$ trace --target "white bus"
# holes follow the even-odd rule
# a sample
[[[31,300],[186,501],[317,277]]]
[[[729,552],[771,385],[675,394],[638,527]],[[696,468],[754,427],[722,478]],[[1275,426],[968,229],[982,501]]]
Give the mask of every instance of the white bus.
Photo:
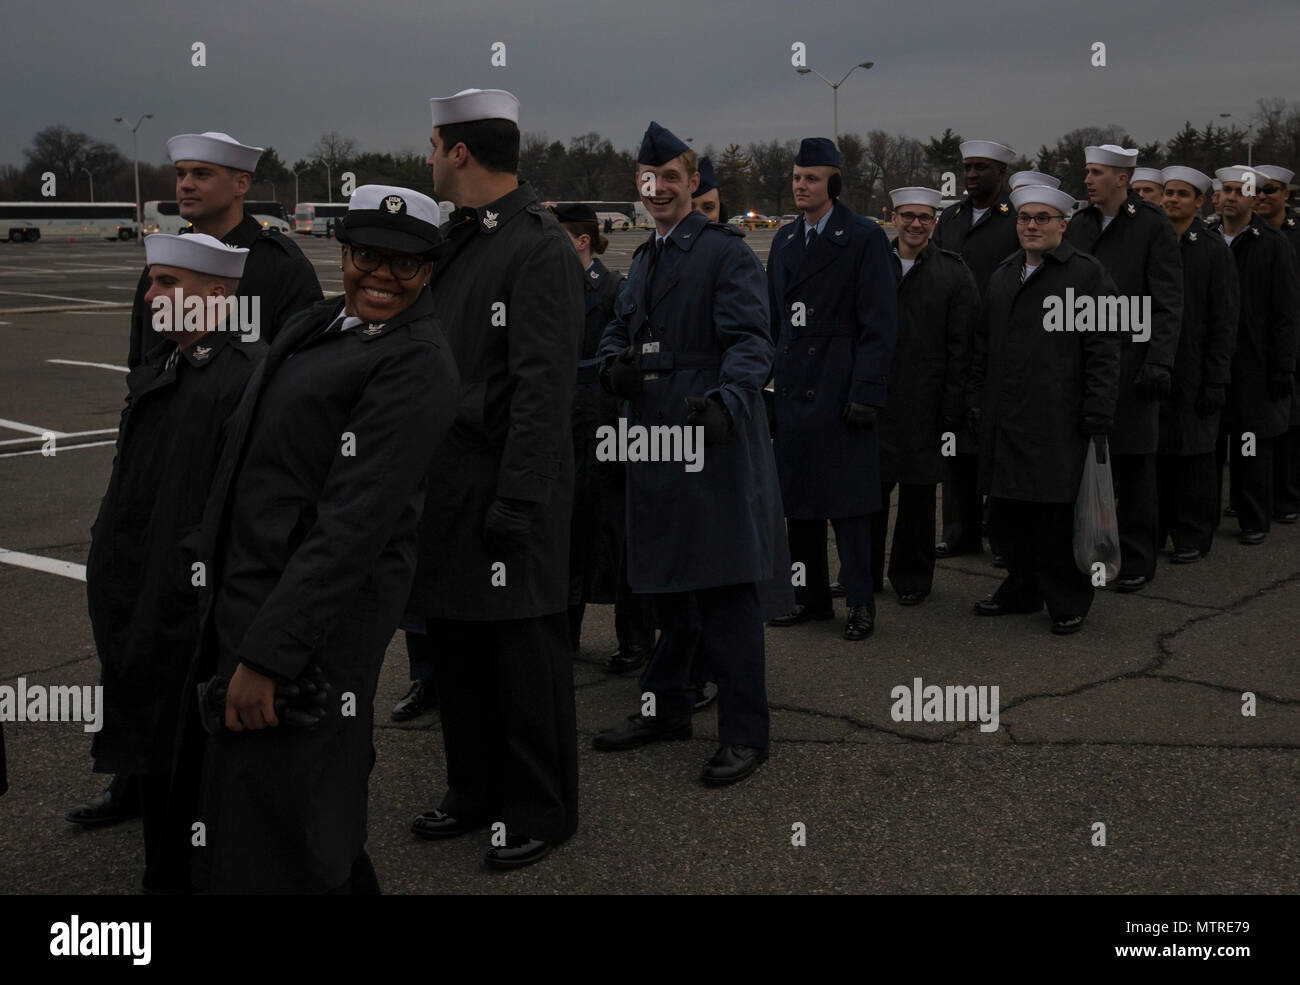
[[[145,202],[143,218],[144,235],[150,235],[155,233],[176,234],[190,226],[189,221],[180,216],[178,201],[157,200]],[[284,233],[289,233],[290,225],[283,206],[277,201],[250,201],[246,200],[244,204],[245,212],[254,216],[264,228],[274,229]]]
[[[334,221],[344,216],[348,209],[348,203],[325,203],[299,202],[296,206],[293,218],[293,230],[300,235],[325,236],[332,236]]]
[[[135,204],[120,202],[91,203],[73,202],[0,202],[0,233],[11,242],[34,242],[44,235],[50,238],[63,239],[99,238],[129,240],[135,237]]]
[[[603,230],[606,219],[610,219],[613,230],[622,230],[648,228],[653,224],[651,216],[640,200],[623,202],[605,201],[566,201],[562,204],[583,204],[591,206],[597,217],[598,226]],[[542,202],[545,207],[552,207],[561,203],[557,201]]]

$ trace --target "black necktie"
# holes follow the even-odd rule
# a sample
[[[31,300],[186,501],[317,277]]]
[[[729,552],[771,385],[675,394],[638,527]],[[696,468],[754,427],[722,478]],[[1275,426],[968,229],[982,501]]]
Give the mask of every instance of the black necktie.
[[[646,277],[643,301],[647,317],[650,315],[653,281],[657,267],[664,251],[665,239],[656,237],[653,247],[650,252],[650,259]]]
[[[811,228],[806,239],[806,246],[810,249],[816,240],[818,235],[816,228]]]

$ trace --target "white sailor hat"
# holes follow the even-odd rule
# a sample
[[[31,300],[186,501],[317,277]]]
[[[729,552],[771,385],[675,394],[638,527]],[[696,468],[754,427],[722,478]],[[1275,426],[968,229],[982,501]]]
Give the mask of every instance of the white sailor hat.
[[[188,133],[174,136],[167,141],[167,150],[172,161],[194,160],[221,165],[253,173],[264,148],[243,145],[227,134],[219,132],[205,132],[197,134]]]
[[[1011,164],[1016,158],[1016,152],[1011,148],[998,142],[983,140],[964,141],[959,145],[963,160],[974,158],[990,159],[1005,164]]]
[[[197,233],[180,235],[158,233],[146,236],[144,240],[147,265],[160,264],[236,280],[241,277],[249,250],[245,248],[230,247],[210,235]]]
[[[438,246],[442,239],[438,229],[441,217],[437,202],[422,193],[405,187],[373,184],[357,187],[349,201],[348,211],[335,228],[337,241],[394,250],[401,253],[425,255]]]
[[[1048,185],[1024,185],[1011,192],[1010,199],[1013,207],[1018,210],[1024,205],[1033,203],[1055,207],[1068,217],[1075,205],[1075,198],[1067,192]]]
[[[1030,170],[1017,172],[1011,175],[1009,179],[1009,186],[1011,190],[1027,185],[1044,185],[1055,188],[1060,188],[1060,179],[1045,173]]]
[[[1162,186],[1164,182],[1161,169],[1142,167],[1135,168],[1131,181],[1135,182],[1138,181],[1148,181]]]
[[[1220,181],[1225,183],[1229,182],[1244,183],[1248,174],[1254,175],[1255,185],[1262,185],[1268,182],[1269,176],[1248,165],[1233,165],[1229,167],[1216,169],[1215,175]]]
[[[1223,187],[1223,182],[1216,177],[1211,182],[1213,191],[1217,192],[1222,191]]]
[[[1106,144],[1098,146],[1085,146],[1085,164],[1124,168],[1135,166],[1139,150],[1135,148],[1126,148],[1113,144]]]
[[[1171,166],[1160,171],[1162,184],[1166,184],[1170,181],[1177,180],[1195,187],[1202,195],[1210,191],[1212,183],[1219,184],[1197,169],[1183,166]]]
[[[463,90],[449,97],[434,97],[429,100],[433,127],[478,120],[503,119],[518,123],[519,100],[511,93],[500,89],[478,89],[473,88]]]
[[[906,205],[916,205],[929,206],[937,211],[942,197],[941,192],[931,188],[916,186],[910,186],[894,189],[889,192],[894,210]]]
[[[1254,166],[1254,170],[1273,180],[1278,181],[1285,185],[1289,185],[1295,176],[1295,172],[1284,167],[1272,165],[1261,165]]]

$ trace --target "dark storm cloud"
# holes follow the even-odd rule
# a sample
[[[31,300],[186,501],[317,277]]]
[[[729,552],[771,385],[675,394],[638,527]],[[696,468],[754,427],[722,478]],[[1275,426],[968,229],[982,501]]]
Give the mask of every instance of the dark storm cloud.
[[[792,41],[807,44],[809,65],[835,80],[857,61],[873,60],[875,68],[854,73],[839,92],[841,131],[879,129],[926,138],[949,126],[966,136],[1000,139],[1029,154],[1074,127],[1117,123],[1143,141],[1168,138],[1188,119],[1199,125],[1225,111],[1247,118],[1260,97],[1296,98],[1293,49],[1300,18],[1295,0],[1269,0],[1225,5],[1204,0],[1146,3],[1099,0],[1088,4],[836,2],[765,3],[748,0],[606,4],[575,0],[529,5],[501,0],[455,5],[424,2],[224,2],[193,6],[128,2],[54,2],[17,9],[6,16],[9,55],[0,65],[6,109],[0,128],[0,160],[21,164],[21,150],[39,128],[59,122],[130,149],[129,135],[112,117],[155,113],[141,128],[141,158],[162,162],[166,137],[184,130],[224,129],[245,142],[274,145],[288,162],[303,156],[322,132],[335,128],[369,150],[421,149],[429,136],[428,98],[469,86],[509,88],[522,98],[522,128],[562,139],[593,130],[630,149],[651,117],[703,146],[831,132],[832,90],[813,76],[797,76],[790,62]],[[191,43],[207,45],[207,68],[191,67]],[[1107,67],[1091,67],[1091,44],[1107,44]],[[491,45],[506,43],[507,67],[491,67]]]

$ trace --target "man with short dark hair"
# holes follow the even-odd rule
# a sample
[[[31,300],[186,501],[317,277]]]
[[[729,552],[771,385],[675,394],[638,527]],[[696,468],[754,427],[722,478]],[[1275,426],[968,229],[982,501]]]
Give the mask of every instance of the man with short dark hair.
[[[1157,476],[1159,507],[1157,547],[1172,538],[1174,564],[1194,563],[1209,553],[1217,523],[1218,500],[1214,452],[1227,390],[1237,327],[1238,290],[1235,264],[1221,237],[1197,218],[1211,179],[1193,168],[1174,166],[1162,171],[1163,206],[1179,239],[1183,277],[1183,310],[1170,397],[1161,403]]]
[[[1125,593],[1143,590],[1156,576],[1158,500],[1156,477],[1160,401],[1169,396],[1182,316],[1183,284],[1178,240],[1163,209],[1140,197],[1129,185],[1138,150],[1109,144],[1086,147],[1086,185],[1091,204],[1071,218],[1064,235],[1069,244],[1101,261],[1131,308],[1150,311],[1150,325],[1141,326],[1135,316],[1118,332],[1123,355],[1113,429],[1109,436],[1115,491],[1121,562],[1115,588]]]
[[[1296,368],[1297,344],[1300,339],[1300,280],[1293,251],[1280,230],[1253,213],[1254,190],[1268,183],[1269,177],[1244,164],[1218,169],[1216,175],[1223,183],[1221,235],[1230,248],[1237,268],[1240,296],[1237,339],[1232,362],[1231,380],[1218,449],[1219,466],[1231,454],[1230,493],[1238,511],[1239,542],[1249,547],[1265,541],[1273,516],[1274,439],[1288,431]]]
[[[1019,247],[1006,185],[1008,166],[1017,158],[1014,149],[991,140],[970,140],[959,145],[963,159],[966,198],[942,211],[931,239],[936,247],[959,254],[972,272],[982,299],[991,275],[1001,261]],[[981,553],[983,548],[981,499],[977,488],[978,448],[964,429],[958,428],[956,453],[943,484],[943,530],[934,552],[939,558]],[[990,539],[995,555],[1000,552]]]
[[[570,410],[584,326],[583,271],[568,236],[528,183],[518,181],[518,99],[503,90],[470,90],[430,100],[433,128],[429,158],[436,192],[458,206],[445,228],[446,252],[429,283],[460,371],[461,393],[457,421],[432,462],[420,540],[420,558],[407,612],[426,621],[426,634],[407,632],[408,647],[435,662],[447,763],[447,792],[439,807],[415,818],[413,832],[429,840],[454,837],[499,821],[506,825],[506,843],[491,846],[485,860],[496,869],[536,863],[573,834],[578,822],[576,723],[567,609],[570,518],[574,478]]]

